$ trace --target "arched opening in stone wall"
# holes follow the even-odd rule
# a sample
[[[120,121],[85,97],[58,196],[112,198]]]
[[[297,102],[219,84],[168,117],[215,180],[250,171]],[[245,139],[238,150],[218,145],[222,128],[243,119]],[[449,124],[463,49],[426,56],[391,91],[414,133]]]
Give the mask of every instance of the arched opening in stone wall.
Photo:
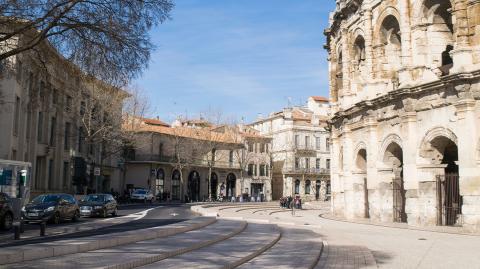
[[[355,159],[356,166],[359,171],[363,181],[364,209],[364,217],[366,218],[370,218],[369,209],[368,189],[367,182],[367,175],[366,177],[367,169],[367,154],[366,149],[361,149],[357,152],[356,161]]]
[[[365,62],[366,58],[365,47],[365,41],[363,37],[364,36],[359,35],[355,40],[353,48],[354,72],[354,78],[357,83],[363,83],[364,81],[364,76],[366,73],[366,66]]]
[[[236,195],[236,178],[235,174],[231,173],[230,172],[227,176],[226,183],[227,196],[230,200],[232,196],[235,197]]]
[[[198,172],[197,171],[193,171],[189,174],[188,181],[188,193],[187,193],[189,202],[190,201],[200,201],[200,176]]]
[[[171,189],[172,195],[172,200],[179,200],[181,199],[180,195],[181,189],[181,176],[179,171],[178,170],[174,170],[172,174],[172,191]]]
[[[212,199],[216,200],[218,195],[217,188],[218,190],[218,177],[216,173],[212,172],[211,175],[211,194]]]
[[[392,185],[393,207],[393,222],[407,222],[407,217],[405,209],[406,201],[406,192],[404,187],[403,170],[403,151],[400,145],[395,142],[391,142],[386,148],[384,156],[383,161],[386,165],[392,169],[393,174]]]
[[[392,15],[387,15],[384,19],[381,24],[379,36],[380,37],[377,56],[378,56],[379,72],[383,78],[388,79],[394,79],[398,78],[397,72],[401,67],[401,39],[400,26],[398,21],[396,17]]]
[[[422,18],[421,19],[422,24],[426,25],[424,30],[426,42],[424,49],[427,56],[427,66],[439,67],[438,69],[433,71],[439,75],[445,75],[449,73],[449,71],[453,65],[453,61],[450,55],[450,51],[452,51],[454,42],[453,26],[451,10],[452,8],[450,0],[425,0],[423,3],[421,13]]]
[[[458,161],[458,148],[454,141],[444,136],[436,136],[430,143],[432,161],[436,164],[440,164],[444,166],[444,175],[437,175],[437,197],[438,219],[437,221],[439,225],[446,225],[450,226],[457,225],[461,225],[462,208],[463,200],[460,194],[459,168],[457,163]]]

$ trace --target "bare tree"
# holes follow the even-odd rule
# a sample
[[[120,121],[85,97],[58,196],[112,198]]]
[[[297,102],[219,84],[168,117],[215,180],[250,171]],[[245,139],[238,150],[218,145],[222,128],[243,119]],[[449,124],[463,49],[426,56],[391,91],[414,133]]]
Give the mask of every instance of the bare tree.
[[[153,27],[167,20],[174,5],[172,0],[150,0],[146,1],[124,0],[22,0],[20,1],[1,1],[0,6],[0,43],[3,47],[0,51],[0,61],[25,52],[34,52],[38,46],[47,41],[56,50],[68,60],[75,64],[86,74],[100,79],[110,84],[121,85],[138,75],[147,65],[153,45],[147,32]]]

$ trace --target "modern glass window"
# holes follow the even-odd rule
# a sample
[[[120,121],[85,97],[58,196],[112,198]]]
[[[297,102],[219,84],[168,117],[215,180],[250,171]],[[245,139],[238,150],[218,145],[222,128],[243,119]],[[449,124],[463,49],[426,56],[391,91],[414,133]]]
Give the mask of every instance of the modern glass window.
[[[310,194],[311,190],[311,182],[310,180],[306,180],[305,183],[305,194]]]
[[[295,194],[299,194],[300,192],[300,180],[297,179],[295,182],[295,187],[294,191],[295,189]]]

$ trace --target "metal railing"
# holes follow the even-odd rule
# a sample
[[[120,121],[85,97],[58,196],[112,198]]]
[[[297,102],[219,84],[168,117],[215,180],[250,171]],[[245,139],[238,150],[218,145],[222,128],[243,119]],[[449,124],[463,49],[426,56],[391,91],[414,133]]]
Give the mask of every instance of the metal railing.
[[[283,173],[302,174],[330,174],[330,169],[324,168],[311,168],[291,167],[287,167],[282,170]]]
[[[134,161],[143,162],[141,161],[150,162],[156,162],[175,163],[177,159],[173,156],[169,156],[150,154],[136,154],[135,156],[127,159],[127,161]],[[195,159],[182,159],[182,163],[194,166],[202,166],[209,167],[212,161],[204,159]],[[240,165],[236,162],[222,161],[214,161],[211,167],[220,168],[228,168],[239,169]]]

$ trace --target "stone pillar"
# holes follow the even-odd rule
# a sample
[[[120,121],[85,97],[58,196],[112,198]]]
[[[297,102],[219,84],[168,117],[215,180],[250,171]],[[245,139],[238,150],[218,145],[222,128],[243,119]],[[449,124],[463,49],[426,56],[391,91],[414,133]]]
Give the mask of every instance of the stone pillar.
[[[374,117],[368,117],[364,123],[366,127],[368,132],[368,136],[365,141],[366,145],[367,157],[367,183],[366,187],[368,191],[369,210],[370,218],[375,219],[380,219],[379,214],[380,214],[378,204],[379,206],[378,191],[378,174],[377,165],[379,145],[377,130],[378,124]]]
[[[400,3],[401,7],[400,8],[401,12],[400,18],[400,22],[399,22],[401,30],[401,62],[402,66],[399,72],[399,80],[400,86],[408,83],[412,80],[411,73],[412,48],[411,43],[411,39],[410,8],[410,0],[401,0]]]
[[[450,52],[454,63],[452,69],[449,71],[452,73],[467,71],[473,67],[473,58],[472,51],[469,44],[469,32],[468,17],[466,0],[455,0],[453,11],[455,30],[456,42],[454,48],[454,50]]]
[[[373,82],[371,81],[374,77],[373,66],[373,39],[372,18],[372,11],[370,7],[364,11],[365,25],[365,58],[367,69],[367,78],[368,82]]]
[[[437,220],[442,214],[438,210],[440,206],[437,195],[437,182],[436,175],[444,175],[446,164],[419,164],[417,167],[418,174],[417,172],[418,183],[419,203],[417,207],[417,213],[412,220],[408,219],[408,223],[411,225],[422,226],[436,226]]]
[[[418,203],[419,198],[418,193],[417,166],[417,132],[416,123],[417,125],[417,117],[416,112],[412,111],[410,112],[406,112],[401,116],[402,122],[402,133],[405,138],[403,142],[403,169],[404,187],[406,191],[406,205],[405,209],[408,223],[414,225],[417,223],[418,212],[417,207],[428,206],[433,206],[428,204],[420,205]],[[410,110],[412,108],[407,105],[405,107]]]
[[[343,170],[345,197],[345,212],[347,218],[355,218],[357,214],[356,213],[357,202],[356,198],[355,187],[355,179],[352,174],[353,147],[352,136],[352,132],[348,126],[344,125],[343,136]]]
[[[337,134],[338,130],[333,130],[332,135],[332,144],[331,167],[331,198],[332,214],[339,216],[344,216],[344,208],[345,204],[344,197],[344,188],[342,175],[342,171],[340,171],[339,160],[340,144],[340,140]]]
[[[479,139],[478,122],[475,111],[475,100],[471,99],[462,99],[455,106],[457,110],[457,115],[459,130],[456,134],[458,138],[458,147],[460,186],[460,193],[463,198],[462,212],[463,216],[464,226],[470,230],[480,231],[480,168],[477,162],[477,158],[476,154],[477,148],[476,146]]]
[[[348,30],[344,24],[343,22],[341,30],[342,40],[342,62],[343,68],[342,72],[343,78],[343,91],[342,89],[344,104],[348,105],[350,104],[349,97],[351,95],[350,86],[350,52],[349,47]]]

